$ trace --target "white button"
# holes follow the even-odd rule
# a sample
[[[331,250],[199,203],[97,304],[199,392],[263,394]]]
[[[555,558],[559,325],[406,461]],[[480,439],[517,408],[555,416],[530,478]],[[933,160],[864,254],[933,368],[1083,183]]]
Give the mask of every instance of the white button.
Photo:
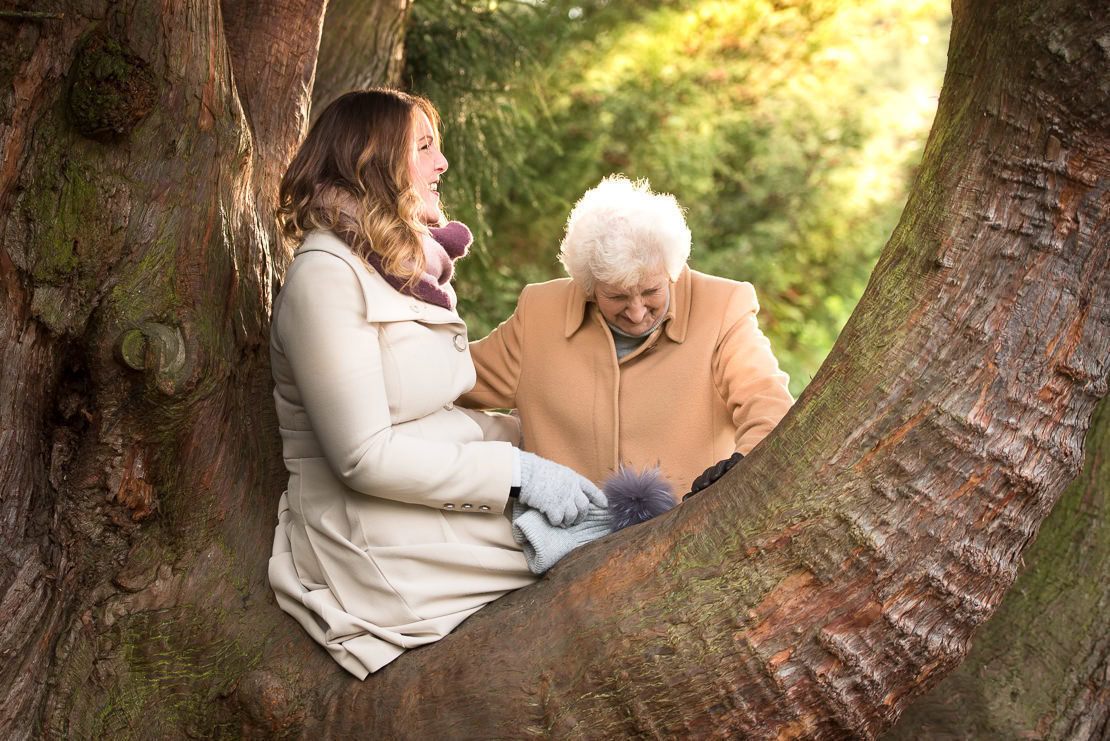
[[[474,506],[473,505],[468,503],[464,503],[462,506],[463,509],[470,509]]]
[[[410,303],[410,309],[415,312],[419,313],[420,311],[420,307],[419,303],[414,301]]]
[[[453,402],[449,402],[445,404],[443,408],[448,411],[454,410],[454,406]]]
[[[456,505],[449,503],[442,505],[446,509],[453,509]]]
[[[479,509],[483,511],[489,511],[490,507],[486,505],[480,505]]]
[[[453,338],[453,342],[456,349],[461,352],[467,348],[467,341],[464,335],[460,334],[456,334]]]

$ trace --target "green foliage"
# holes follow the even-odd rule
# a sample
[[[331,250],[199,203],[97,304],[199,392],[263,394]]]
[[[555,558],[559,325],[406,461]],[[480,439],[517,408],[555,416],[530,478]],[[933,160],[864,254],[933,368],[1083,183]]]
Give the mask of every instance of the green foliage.
[[[454,216],[470,223],[478,238],[477,257],[459,266],[460,309],[478,337],[510,313],[522,283],[561,276],[555,257],[567,213],[580,194],[612,171],[649,179],[655,189],[673,193],[686,208],[694,238],[693,267],[755,284],[762,303],[761,322],[797,394],[808,383],[858,300],[881,247],[895,225],[932,118],[945,62],[949,7],[938,0],[854,0],[767,0],[636,2],[496,4],[477,6],[444,0],[416,4],[408,49],[413,88],[431,97],[445,113],[445,152],[452,164],[443,190]]]

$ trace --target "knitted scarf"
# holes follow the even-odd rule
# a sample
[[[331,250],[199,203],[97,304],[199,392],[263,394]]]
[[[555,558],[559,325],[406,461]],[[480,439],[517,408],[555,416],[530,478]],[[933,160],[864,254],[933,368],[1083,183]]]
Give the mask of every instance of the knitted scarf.
[[[372,267],[396,290],[424,301],[448,309],[454,309],[454,294],[443,289],[453,277],[455,260],[466,255],[473,240],[471,232],[465,224],[454,220],[441,227],[428,227],[429,235],[421,235],[425,259],[424,271],[414,285],[407,285],[404,279],[386,271],[381,256],[372,250],[367,250],[364,256]],[[349,195],[332,189],[321,194],[321,204],[326,208],[334,207],[338,209],[340,217],[334,229],[336,235],[354,250],[359,240],[357,231],[354,225],[357,203]]]

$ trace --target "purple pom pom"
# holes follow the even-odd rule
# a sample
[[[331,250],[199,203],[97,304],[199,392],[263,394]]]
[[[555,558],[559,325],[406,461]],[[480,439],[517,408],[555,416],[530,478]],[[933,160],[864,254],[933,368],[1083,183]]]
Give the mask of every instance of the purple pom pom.
[[[675,503],[672,486],[662,475],[659,467],[647,468],[640,472],[621,466],[617,473],[604,482],[602,488],[608,500],[608,507],[610,519],[610,531],[615,532],[626,527],[646,521],[674,507]]]

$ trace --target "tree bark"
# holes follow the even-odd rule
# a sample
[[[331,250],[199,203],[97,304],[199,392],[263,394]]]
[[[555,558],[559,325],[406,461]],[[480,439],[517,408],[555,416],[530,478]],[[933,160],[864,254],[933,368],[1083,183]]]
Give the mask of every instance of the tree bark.
[[[287,258],[273,244],[272,206],[276,181],[303,129],[325,0],[288,0],[248,17],[239,3],[201,0],[169,3],[87,1],[62,3],[54,19],[7,14],[0,22],[4,53],[0,133],[4,153],[0,179],[0,349],[0,462],[0,626],[3,690],[0,737],[175,736],[206,720],[200,702],[234,683],[253,645],[228,644],[218,631],[225,602],[237,604],[266,588],[258,567],[267,547],[269,522],[240,515],[282,484],[266,361],[267,319],[272,290]],[[231,74],[237,60],[250,68]]]
[[[1110,737],[1110,593],[1105,586],[1110,583],[1110,402],[1106,398],[1098,405],[1086,443],[1085,465],[1047,518],[1036,541],[1024,554],[1025,567],[999,609],[975,639],[965,663],[909,707],[884,741],[915,741],[919,739],[1105,739]]]
[[[314,116],[336,97],[349,90],[379,86],[401,86],[404,66],[404,35],[412,0],[331,0],[326,17],[319,59],[321,74],[317,77],[312,96]]]
[[[1077,469],[1091,410],[1107,389],[1110,337],[1110,25],[1100,1],[955,2],[949,69],[918,182],[860,304],[825,365],[779,429],[718,484],[660,519],[584,547],[535,585],[498,600],[433,647],[411,651],[363,683],[352,680],[277,609],[264,578],[276,500],[283,483],[265,354],[269,299],[284,262],[269,229],[274,182],[302,129],[324,0],[280,3],[255,22],[236,1],[178,4],[68,7],[62,21],[0,22],[5,49],[13,49],[0,123],[1,345],[0,655],[5,686],[0,729],[7,737],[353,736],[358,737],[877,737],[906,705],[960,664],[974,630],[997,608],[1042,520]]]

